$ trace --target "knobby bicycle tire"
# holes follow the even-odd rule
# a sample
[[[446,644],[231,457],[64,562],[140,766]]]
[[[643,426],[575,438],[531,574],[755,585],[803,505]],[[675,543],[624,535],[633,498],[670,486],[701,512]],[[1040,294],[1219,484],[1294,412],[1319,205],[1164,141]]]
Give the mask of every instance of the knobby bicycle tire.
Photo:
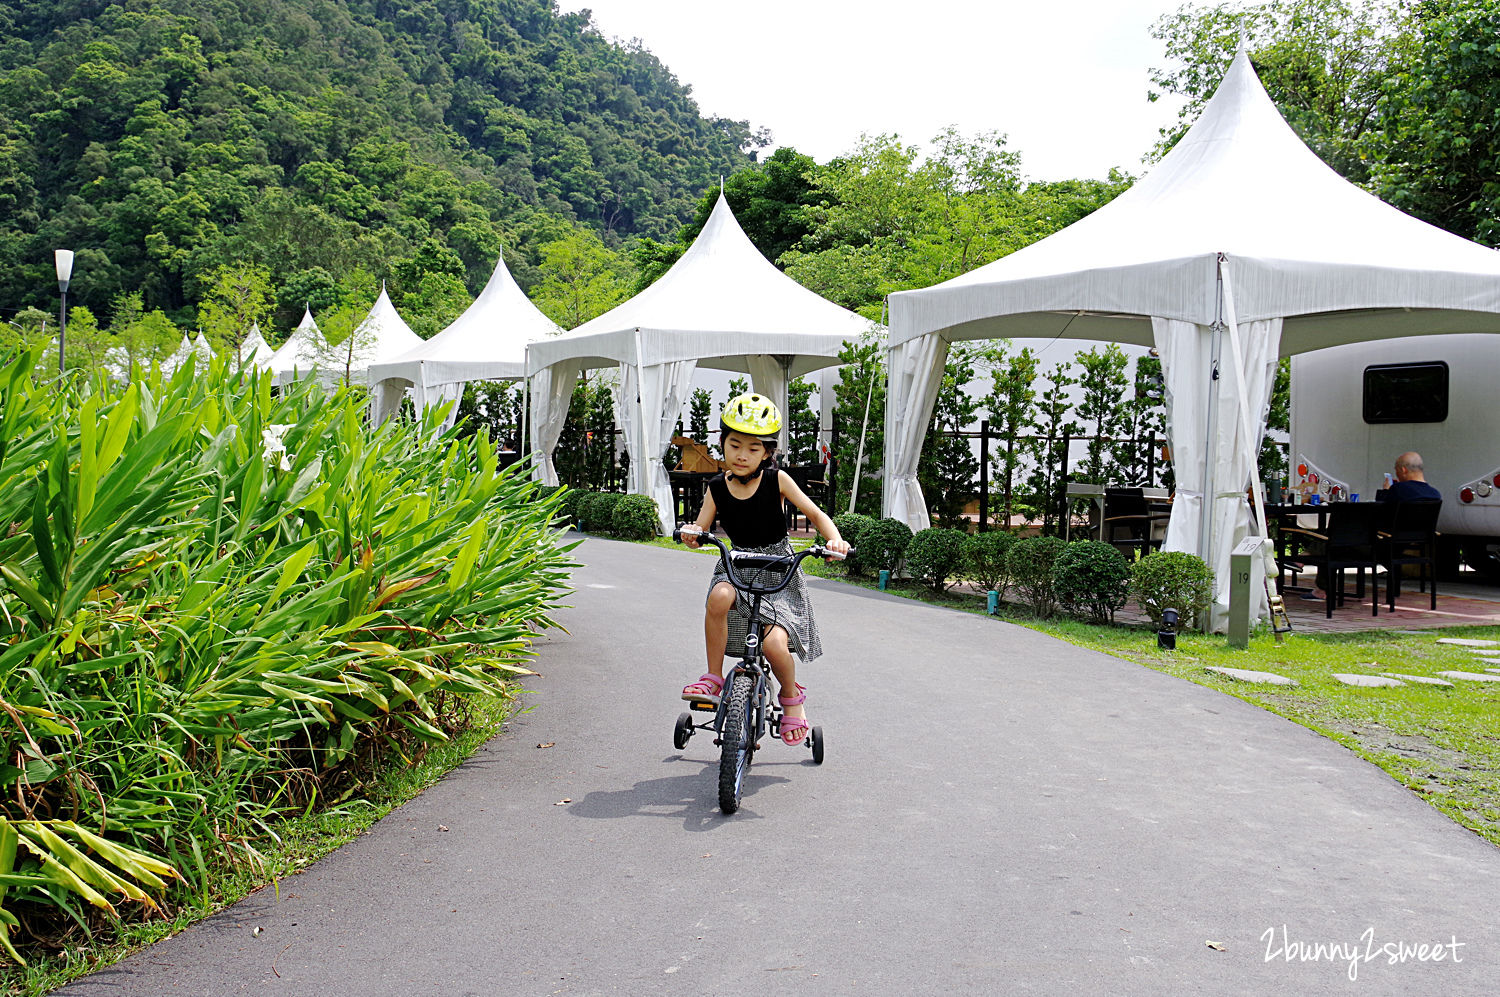
[[[721,736],[721,755],[718,788],[720,808],[726,814],[734,814],[739,807],[744,774],[748,768],[753,751],[752,710],[753,683],[750,675],[734,674],[728,696]]]

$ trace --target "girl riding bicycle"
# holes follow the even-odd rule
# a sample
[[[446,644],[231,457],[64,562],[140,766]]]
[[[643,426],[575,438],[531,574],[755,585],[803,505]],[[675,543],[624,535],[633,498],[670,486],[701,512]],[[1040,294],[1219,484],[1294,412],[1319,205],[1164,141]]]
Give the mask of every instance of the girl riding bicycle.
[[[707,532],[718,518],[736,551],[792,555],[786,524],[785,502],[792,502],[827,541],[826,548],[841,555],[850,549],[831,520],[805,494],[794,481],[774,467],[774,454],[783,419],[773,402],[757,394],[744,394],[730,400],[721,416],[721,444],[729,470],[711,480],[696,522],[697,532]],[[795,653],[808,662],[822,653],[820,640],[800,568],[785,590],[762,599],[760,617],[765,629],[763,649],[783,694],[777,698],[783,710],[779,731],[786,745],[802,745],[808,733],[804,688],[796,683]],[[708,672],[682,690],[682,699],[718,705],[723,683],[729,610],[738,603],[740,612],[748,617],[751,605],[728,581],[722,562],[717,563],[706,602],[705,632]],[[697,535],[685,527],[681,535],[686,546],[699,547]]]

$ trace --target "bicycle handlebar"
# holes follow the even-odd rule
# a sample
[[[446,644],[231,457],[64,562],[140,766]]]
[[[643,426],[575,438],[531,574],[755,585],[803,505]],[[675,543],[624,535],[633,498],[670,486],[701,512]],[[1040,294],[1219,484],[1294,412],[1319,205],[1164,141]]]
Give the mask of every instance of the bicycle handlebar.
[[[728,579],[735,588],[751,594],[769,595],[782,591],[790,584],[793,569],[804,559],[808,557],[842,560],[847,556],[830,550],[820,543],[791,555],[775,555],[740,553],[731,550],[721,541],[710,533],[698,532],[699,542],[706,540],[720,550]],[[780,583],[772,588],[752,585],[741,580],[733,567],[735,561],[745,562],[746,566],[770,570],[783,570],[784,575]],[[673,530],[673,541],[682,542],[683,528]],[[849,554],[855,550],[851,546]]]

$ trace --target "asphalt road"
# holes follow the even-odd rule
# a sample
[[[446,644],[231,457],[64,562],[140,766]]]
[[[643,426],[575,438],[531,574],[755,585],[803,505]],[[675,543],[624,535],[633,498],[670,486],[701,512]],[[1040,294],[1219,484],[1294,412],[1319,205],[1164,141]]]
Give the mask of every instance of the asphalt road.
[[[767,743],[752,768],[739,814],[717,812],[711,739],[700,734],[680,753],[670,746],[680,687],[701,672],[701,607],[711,559],[652,547],[588,540],[566,627],[544,639],[529,711],[447,779],[305,872],[62,992],[73,995],[259,995],[830,994],[1493,994],[1496,990],[1500,853],[1338,745],[1231,697],[1017,627],[814,579],[811,588],[828,653],[803,671],[811,719],[827,730],[827,763],[814,767],[806,751]],[[1426,943],[1428,962],[1398,947]]]

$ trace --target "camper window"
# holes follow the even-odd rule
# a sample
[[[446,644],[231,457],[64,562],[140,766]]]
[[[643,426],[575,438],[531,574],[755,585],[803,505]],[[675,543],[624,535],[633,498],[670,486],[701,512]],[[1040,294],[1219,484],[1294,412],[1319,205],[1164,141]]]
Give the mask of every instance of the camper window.
[[[1369,424],[1444,422],[1447,418],[1449,398],[1449,369],[1446,362],[1371,365],[1364,369],[1363,418]]]

